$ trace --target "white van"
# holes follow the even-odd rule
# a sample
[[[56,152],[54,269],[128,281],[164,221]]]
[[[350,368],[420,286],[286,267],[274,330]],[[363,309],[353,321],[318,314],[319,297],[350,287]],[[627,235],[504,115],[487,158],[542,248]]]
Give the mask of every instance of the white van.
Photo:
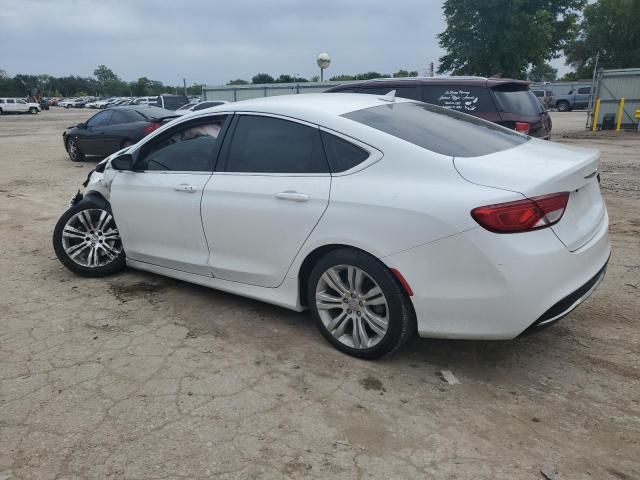
[[[40,105],[36,103],[28,103],[25,99],[17,98],[0,98],[0,114],[11,113],[27,113],[36,114],[41,111]]]

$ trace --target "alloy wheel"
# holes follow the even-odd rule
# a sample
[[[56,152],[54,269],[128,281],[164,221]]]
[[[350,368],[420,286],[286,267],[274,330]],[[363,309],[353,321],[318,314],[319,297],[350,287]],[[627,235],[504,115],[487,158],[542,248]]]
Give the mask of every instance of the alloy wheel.
[[[321,276],[317,284],[315,293],[316,307],[320,318],[327,331],[342,344],[355,349],[369,349],[378,344],[386,335],[389,325],[389,309],[385,295],[379,285],[363,270],[352,265],[337,265],[326,270]]]
[[[102,267],[117,259],[123,249],[121,239],[113,217],[108,211],[100,209],[84,209],[69,218],[62,231],[62,245],[67,257],[79,266],[91,268]]]
[[[78,149],[77,143],[75,139],[71,139],[68,143],[68,150],[70,157],[74,161],[78,159],[79,150]]]

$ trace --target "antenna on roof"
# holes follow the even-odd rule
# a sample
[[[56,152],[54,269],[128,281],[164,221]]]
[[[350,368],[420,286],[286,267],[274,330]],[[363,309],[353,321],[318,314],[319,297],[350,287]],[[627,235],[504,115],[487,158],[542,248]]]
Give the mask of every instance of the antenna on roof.
[[[395,102],[395,100],[396,90],[390,90],[386,95],[379,97],[379,99],[388,102]]]

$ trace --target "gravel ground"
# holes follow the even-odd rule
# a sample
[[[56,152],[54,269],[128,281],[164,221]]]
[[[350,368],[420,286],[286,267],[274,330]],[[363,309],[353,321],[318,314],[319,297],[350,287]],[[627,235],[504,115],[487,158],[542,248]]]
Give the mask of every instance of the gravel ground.
[[[124,478],[128,479],[337,478],[541,479],[541,469],[559,479],[640,479],[640,135],[584,135],[584,112],[554,113],[554,140],[602,149],[602,188],[610,211],[613,252],[607,278],[591,299],[557,325],[536,335],[505,342],[414,340],[394,357],[371,363],[347,357],[332,349],[315,329],[309,316],[177,281],[131,270],[105,279],[82,279],[63,268],[52,252],[51,235],[55,222],[95,162],[70,163],[61,144],[62,129],[86,119],[93,112],[56,109],[33,116],[3,116],[0,120],[0,398],[0,479]],[[441,370],[451,370],[461,384],[451,385],[442,380]]]

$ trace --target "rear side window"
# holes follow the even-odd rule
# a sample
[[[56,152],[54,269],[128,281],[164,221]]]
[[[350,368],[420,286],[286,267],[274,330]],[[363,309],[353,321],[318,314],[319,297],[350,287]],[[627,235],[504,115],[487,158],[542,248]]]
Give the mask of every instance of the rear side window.
[[[497,100],[504,111],[510,113],[526,116],[538,116],[543,110],[540,103],[532,92],[527,87],[515,89],[512,87],[497,87],[493,89]]]
[[[338,173],[346,171],[365,161],[369,156],[368,152],[336,136],[323,131],[321,133],[322,141],[329,165],[332,173]]]
[[[591,92],[591,87],[583,87],[578,89],[578,94],[590,94]]]
[[[402,86],[404,85],[395,86],[391,84],[387,86],[363,87],[361,88],[359,93],[370,94],[385,95],[394,89],[396,92],[396,97],[406,98],[414,100],[420,100],[417,86]]]
[[[492,112],[496,112],[496,108],[491,98],[490,92],[485,88],[479,87],[452,85],[431,85],[425,84],[423,87],[423,101],[427,103],[470,114]]]
[[[120,111],[113,111],[113,113],[110,122],[111,125],[127,123],[131,121],[129,117],[126,112]]]
[[[240,115],[228,152],[226,170],[230,172],[277,173],[329,173],[328,165],[322,147],[319,130],[308,126],[289,121],[271,117]]]
[[[444,155],[455,157],[472,157],[485,155],[508,149],[527,142],[528,138],[515,132],[486,121],[448,109],[422,103],[401,102],[358,110],[342,115],[347,118],[384,132],[431,151]]]

